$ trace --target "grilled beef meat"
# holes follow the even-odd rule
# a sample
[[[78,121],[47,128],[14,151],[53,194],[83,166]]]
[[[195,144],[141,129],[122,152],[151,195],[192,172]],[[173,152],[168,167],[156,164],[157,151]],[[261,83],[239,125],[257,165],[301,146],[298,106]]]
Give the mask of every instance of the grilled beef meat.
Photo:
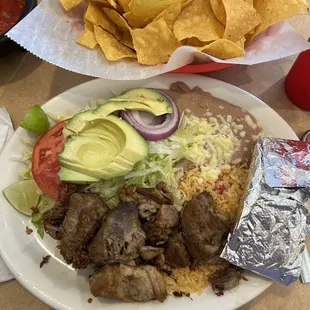
[[[143,222],[142,227],[146,234],[146,243],[149,245],[140,249],[140,257],[144,260],[152,260],[153,264],[160,268],[167,268],[171,267],[175,268],[180,267],[185,267],[190,265],[190,258],[183,240],[181,236],[177,231],[180,223],[180,214],[173,205],[173,200],[172,195],[167,189],[165,183],[161,182],[154,188],[141,188],[138,186],[130,186],[123,191],[124,197],[121,199],[128,199],[128,195],[138,203],[139,216]],[[160,246],[166,247],[165,254],[163,254],[163,248]],[[174,235],[170,236],[173,231]]]
[[[239,284],[240,279],[244,279],[247,280],[246,278],[242,276],[240,272],[236,268],[231,265],[227,267],[226,268],[217,270],[212,276],[210,276],[208,280],[211,285],[214,292],[219,296],[224,295],[223,291],[225,290],[229,290],[235,287]]]
[[[60,251],[67,263],[72,264],[74,268],[85,268],[89,261],[85,248],[86,245],[99,229],[101,225],[103,218],[108,214],[109,210],[100,197],[93,194],[85,194],[75,193],[70,196],[70,199],[67,213],[61,227],[60,234],[61,238],[60,247]]]
[[[161,182],[156,185],[156,188],[137,188],[137,193],[139,193],[148,198],[158,203],[159,204],[167,204],[172,205],[173,203],[173,197],[171,193],[167,188],[165,182]]]
[[[151,200],[159,204],[173,204],[173,199],[172,195],[168,190],[164,182],[161,182],[156,185],[156,188],[142,188],[138,185],[131,185],[123,189],[120,194],[120,200],[123,202],[134,202],[138,205],[145,202],[149,202]]]
[[[164,249],[159,247],[146,246],[142,246],[139,251],[140,257],[144,260],[148,261],[153,259],[157,256],[163,253],[164,251]]]
[[[168,235],[171,233],[172,229],[179,225],[179,213],[173,205],[173,198],[171,193],[167,189],[165,183],[161,182],[157,184],[156,188],[141,188],[137,185],[132,185],[123,189],[120,195],[120,200],[124,202],[135,202],[138,206],[139,215],[143,223],[142,227],[146,234],[147,245],[157,246],[165,243],[168,239]]]
[[[79,186],[75,184],[63,182],[62,181],[59,183],[58,190],[58,197],[57,201],[66,203],[72,194],[79,191]]]
[[[137,258],[139,250],[144,244],[145,240],[145,234],[141,227],[140,220],[139,221],[137,206],[133,203],[128,203],[126,204],[121,204],[118,208],[111,212],[97,234],[93,239],[91,243],[88,247],[88,253],[94,263],[100,264],[121,262],[127,264],[133,264],[133,260]]]
[[[168,269],[169,266],[166,265],[165,256],[163,252],[162,254],[160,254],[154,258],[153,264],[158,268],[161,270],[166,269]]]
[[[91,291],[94,296],[100,296],[128,301],[146,301],[154,299],[162,301],[167,297],[164,279],[158,268],[168,273],[174,268],[183,268],[201,261],[219,260],[218,256],[228,231],[227,226],[222,217],[213,211],[213,198],[206,192],[200,194],[187,203],[180,214],[173,205],[173,200],[164,183],[160,183],[154,188],[141,188],[135,184],[122,190],[120,199],[122,202],[117,209],[110,211],[101,198],[94,194],[85,193],[85,189],[76,189],[69,199],[55,205],[54,208],[44,213],[43,220],[45,230],[55,238],[60,239],[60,250],[67,263],[72,264],[74,268],[84,268],[91,262],[96,264],[98,268],[89,280]],[[220,296],[223,290],[229,289],[237,285],[241,277],[240,272],[224,263],[209,279],[213,289]],[[183,169],[187,169],[191,162],[179,162]],[[147,263],[155,266],[143,265]]]
[[[184,240],[180,233],[175,233],[170,236],[168,240],[167,245],[165,252],[165,263],[169,266],[173,268],[183,268],[191,265],[190,257],[187,250],[185,245]]]
[[[165,300],[167,296],[166,287],[164,279],[160,272],[155,267],[147,265],[136,267],[132,267],[120,264],[116,264],[114,265],[106,265],[94,273],[91,277],[89,281],[91,293],[96,297],[99,296],[122,300],[128,302],[136,301],[141,302],[147,301],[155,299],[161,301]]]
[[[49,234],[53,239],[60,240],[61,236],[60,235],[60,227],[64,220],[66,215],[67,209],[67,205],[62,203],[56,202],[53,208],[50,209],[44,212],[42,216],[42,221],[45,232]]]
[[[154,221],[158,226],[163,227],[167,227],[172,228],[177,227],[180,223],[180,215],[176,208],[172,205],[162,205],[156,216]]]
[[[148,199],[141,194],[138,193],[137,190],[139,187],[139,185],[130,185],[130,186],[123,188],[120,192],[120,201],[124,203],[127,203],[132,202],[138,205],[142,203],[146,202],[150,199]]]
[[[159,210],[155,217],[153,222],[146,222],[143,224],[143,228],[146,234],[146,239],[149,244],[153,246],[158,246],[164,244],[168,239],[169,235],[173,229],[179,225],[180,221],[179,213],[173,205],[161,205]]]
[[[59,189],[59,196],[60,200],[56,201],[53,207],[43,213],[42,217],[42,221],[45,232],[49,234],[53,239],[60,240],[61,236],[60,235],[60,227],[65,218],[68,208],[70,197],[74,192],[78,191],[78,187],[74,184],[69,184],[61,182]]]
[[[224,220],[213,211],[214,202],[212,196],[206,192],[202,192],[186,204],[182,211],[182,228],[187,248],[191,256],[197,261],[207,261],[219,253],[222,247],[222,243],[228,232],[227,226],[225,224]]]
[[[155,216],[158,212],[160,208],[160,205],[152,200],[148,200],[150,201],[144,202],[138,205],[139,217],[140,215],[141,220],[152,221],[153,221]]]

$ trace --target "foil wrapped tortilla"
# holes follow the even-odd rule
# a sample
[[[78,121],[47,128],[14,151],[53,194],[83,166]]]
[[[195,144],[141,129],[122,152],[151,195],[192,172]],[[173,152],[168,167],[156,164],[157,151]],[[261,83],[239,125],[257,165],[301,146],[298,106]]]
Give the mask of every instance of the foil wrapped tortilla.
[[[249,181],[239,220],[234,230],[229,236],[221,257],[235,265],[281,282],[287,285],[299,278],[301,272],[302,254],[305,249],[305,240],[310,227],[310,214],[306,206],[309,195],[310,179],[310,144],[302,141],[287,140],[271,138],[259,138],[254,152],[250,169]]]

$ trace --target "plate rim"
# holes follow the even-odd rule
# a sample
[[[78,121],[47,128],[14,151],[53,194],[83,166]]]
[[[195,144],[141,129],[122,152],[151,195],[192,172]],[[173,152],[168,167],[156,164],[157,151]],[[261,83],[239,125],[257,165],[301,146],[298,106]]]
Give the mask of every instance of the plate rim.
[[[298,137],[291,127],[279,114],[263,101],[252,94],[239,87],[217,79],[195,74],[166,73],[160,76],[153,77],[143,80],[137,80],[133,81],[143,84],[147,84],[148,81],[155,81],[165,76],[172,77],[177,80],[184,81],[186,84],[192,77],[204,79],[206,83],[211,80],[216,82],[221,87],[233,89],[240,93],[253,98],[261,105],[268,109],[284,123],[287,125],[287,129],[291,131],[291,135],[298,139]],[[6,251],[3,247],[2,239],[5,234],[1,233],[0,236],[0,255],[8,268],[18,282],[28,291],[37,298],[46,304],[56,309],[72,309],[70,305],[68,306],[64,305],[56,300],[56,297],[52,297],[39,290],[36,286],[29,283],[25,277],[19,274],[11,263],[10,258],[6,255]],[[44,110],[56,100],[68,93],[73,92],[82,87],[86,87],[91,84],[96,83],[97,80],[125,84],[132,81],[122,81],[108,80],[99,78],[88,81],[75,86],[53,97],[43,104],[42,107]],[[246,304],[260,295],[271,286],[275,282],[270,280],[268,284],[259,293],[252,295],[252,298],[238,305],[240,307]],[[15,131],[13,136],[18,136],[22,132],[23,128],[18,127]],[[2,160],[2,156],[0,153],[0,163]],[[6,145],[4,149],[8,146]]]

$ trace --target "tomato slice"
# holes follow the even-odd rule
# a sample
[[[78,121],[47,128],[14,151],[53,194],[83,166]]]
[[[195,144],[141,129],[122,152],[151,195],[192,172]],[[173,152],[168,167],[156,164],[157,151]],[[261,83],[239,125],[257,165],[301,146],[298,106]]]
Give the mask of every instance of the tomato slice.
[[[58,155],[62,150],[65,139],[62,132],[66,121],[63,121],[58,123],[54,126],[49,129],[45,134],[40,137],[35,146],[33,151],[32,158],[32,171],[33,177],[37,184],[40,189],[52,199],[59,199],[59,192],[61,184],[58,174],[60,169],[60,165],[58,161]]]

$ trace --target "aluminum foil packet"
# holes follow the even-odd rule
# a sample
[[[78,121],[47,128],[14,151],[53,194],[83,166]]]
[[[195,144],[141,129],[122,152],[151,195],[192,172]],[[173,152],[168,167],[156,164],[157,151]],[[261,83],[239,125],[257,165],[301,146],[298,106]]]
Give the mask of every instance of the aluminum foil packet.
[[[235,265],[283,283],[287,285],[299,278],[301,272],[302,254],[305,249],[305,240],[310,227],[310,213],[306,205],[310,192],[310,144],[302,141],[287,140],[272,138],[259,138],[254,152],[250,169],[248,186],[246,192],[240,217],[233,232],[229,236],[221,257]]]

